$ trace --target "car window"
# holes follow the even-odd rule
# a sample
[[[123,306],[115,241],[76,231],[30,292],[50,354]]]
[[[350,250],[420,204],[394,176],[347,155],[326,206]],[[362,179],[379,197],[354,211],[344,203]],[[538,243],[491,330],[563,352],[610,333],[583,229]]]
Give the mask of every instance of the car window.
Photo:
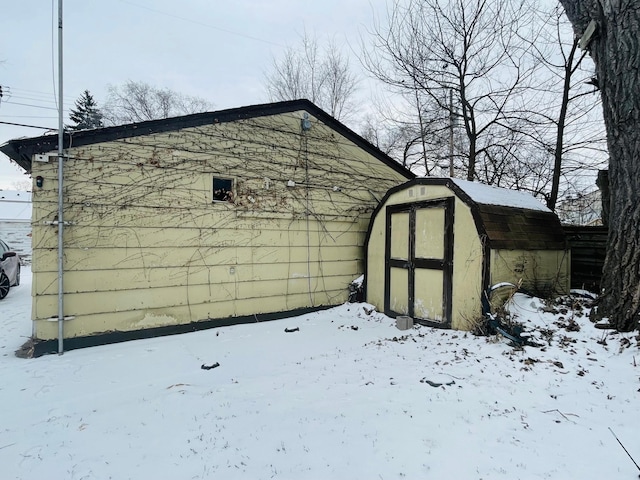
[[[0,241],[0,255],[6,253],[4,252],[10,251],[9,247],[1,240]]]

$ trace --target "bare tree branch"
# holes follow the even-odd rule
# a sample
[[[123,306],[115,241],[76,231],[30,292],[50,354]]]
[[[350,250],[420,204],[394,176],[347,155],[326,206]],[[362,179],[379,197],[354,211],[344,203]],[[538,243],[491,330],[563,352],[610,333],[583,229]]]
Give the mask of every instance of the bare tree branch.
[[[301,39],[301,48],[288,47],[281,58],[273,58],[271,69],[265,76],[267,90],[271,101],[291,100],[306,98],[325,110],[334,117],[341,120],[346,119],[353,112],[354,104],[354,97],[357,90],[358,81],[349,64],[348,58],[341,53],[338,46],[335,42],[329,42],[324,49],[320,50],[316,38],[309,35],[305,32]]]
[[[103,109],[105,124],[116,125],[158,119],[207,111],[214,107],[211,103],[201,98],[182,94],[166,88],[162,89],[150,85],[144,82],[130,80],[120,86],[109,85],[107,100]]]

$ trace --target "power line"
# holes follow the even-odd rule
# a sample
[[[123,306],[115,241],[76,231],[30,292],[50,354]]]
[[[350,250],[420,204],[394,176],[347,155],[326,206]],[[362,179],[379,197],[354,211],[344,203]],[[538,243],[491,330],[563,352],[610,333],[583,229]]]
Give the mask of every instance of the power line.
[[[7,97],[8,99],[23,100],[38,102],[45,103],[49,103],[53,104],[55,100],[51,99],[48,99],[40,98],[32,96],[28,96],[12,94],[9,94]]]
[[[42,129],[49,130],[54,130],[54,128],[52,127],[46,127],[33,125],[23,124],[11,122],[0,121],[0,124],[3,124],[17,126],[32,128]]]
[[[44,103],[56,103],[53,101],[53,97],[50,99],[41,97],[37,97],[32,95],[23,95],[17,94],[17,95],[12,92],[9,92],[8,98],[15,100],[27,100],[35,102]]]
[[[35,108],[45,109],[57,111],[58,109],[54,107],[41,106],[37,105],[23,103],[10,101],[11,100],[9,100],[2,102],[5,104],[17,105],[30,107]]]
[[[51,57],[52,79],[52,85],[54,93],[54,101],[56,106],[55,110],[59,112],[59,108],[57,99],[56,94],[55,71],[55,58],[54,47],[55,43],[54,38],[55,29],[54,25],[55,13],[55,4],[53,0],[51,2]],[[60,28],[62,28],[62,24],[60,24]]]
[[[56,119],[59,117],[53,117],[34,115],[0,115],[0,118],[28,118],[49,119]]]
[[[41,97],[40,99],[49,101],[53,102],[55,97],[55,92],[47,92],[36,90],[32,90],[19,88],[10,86],[5,86],[11,94],[15,94],[23,96],[32,96],[36,98]],[[73,96],[65,96],[65,99],[74,100]]]
[[[195,24],[223,32],[238,36],[263,43],[285,48],[286,46],[278,43],[245,34],[227,29],[184,17],[179,16],[163,11],[142,5],[126,0],[120,0],[121,3],[127,4],[159,14],[178,19],[187,22]]]
[[[57,110],[57,102],[54,100],[53,95],[39,92],[33,93],[26,93],[28,90],[17,89],[9,86],[4,86],[0,85],[0,101],[5,104],[10,104],[58,111]],[[64,111],[69,112],[68,108]]]

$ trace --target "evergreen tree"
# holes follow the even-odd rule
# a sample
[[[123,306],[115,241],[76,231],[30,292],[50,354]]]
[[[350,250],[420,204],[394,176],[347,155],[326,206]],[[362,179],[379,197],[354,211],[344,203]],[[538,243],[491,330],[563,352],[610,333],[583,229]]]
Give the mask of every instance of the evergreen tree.
[[[72,130],[80,130],[85,129],[100,128],[104,126],[103,121],[103,114],[98,108],[96,103],[93,97],[88,90],[85,90],[78,100],[76,100],[75,107],[70,110],[69,118],[74,124],[67,126]]]

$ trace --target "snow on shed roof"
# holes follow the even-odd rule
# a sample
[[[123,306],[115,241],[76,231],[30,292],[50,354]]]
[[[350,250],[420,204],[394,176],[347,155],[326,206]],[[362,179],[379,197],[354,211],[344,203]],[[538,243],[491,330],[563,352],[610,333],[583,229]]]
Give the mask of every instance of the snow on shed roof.
[[[32,196],[31,192],[7,190],[0,190],[0,221],[31,221],[31,200]]]
[[[551,212],[548,208],[537,199],[530,194],[525,192],[496,187],[476,182],[452,178],[451,180],[475,202],[479,204],[504,206],[521,208],[546,212]]]
[[[566,250],[566,237],[557,215],[528,193],[517,191],[446,177],[419,177],[390,189],[372,214],[372,219],[376,217],[385,206],[390,196],[400,191],[418,186],[445,186],[453,192],[469,207],[479,234],[486,236],[488,247],[494,249],[523,250]],[[415,201],[415,197],[408,202]]]

